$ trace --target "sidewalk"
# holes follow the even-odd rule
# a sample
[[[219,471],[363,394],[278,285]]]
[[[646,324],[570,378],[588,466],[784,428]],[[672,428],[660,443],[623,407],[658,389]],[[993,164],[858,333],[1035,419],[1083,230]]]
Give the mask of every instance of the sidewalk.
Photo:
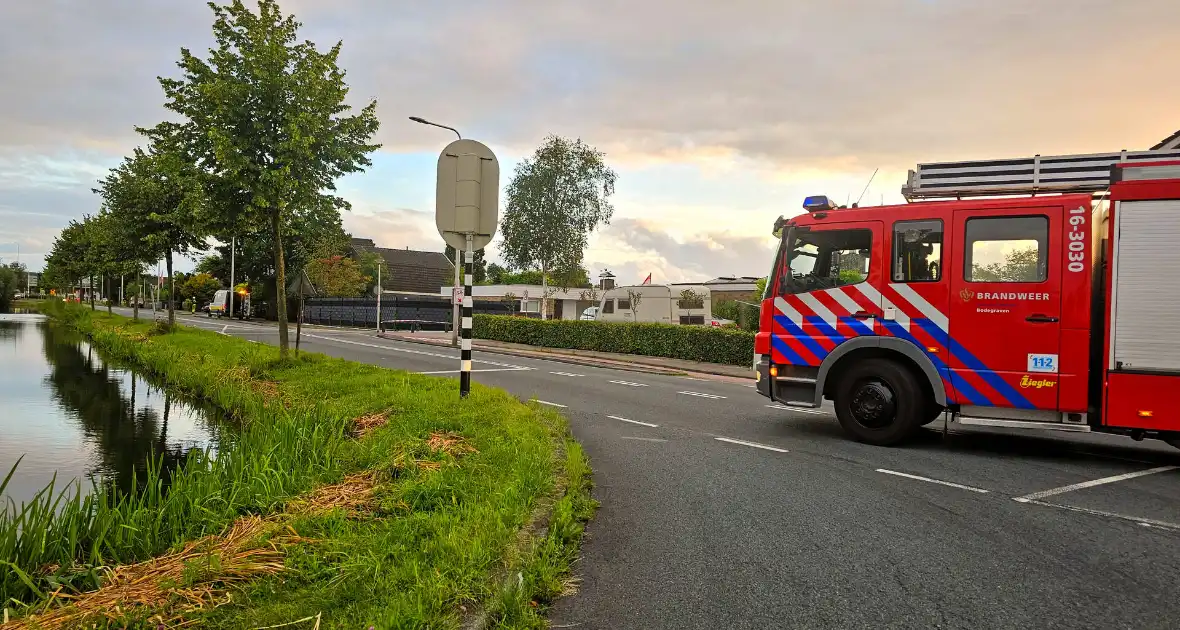
[[[549,360],[589,366],[668,375],[698,375],[721,376],[739,379],[753,379],[753,368],[648,356],[565,349],[549,348],[487,340],[474,339],[471,348],[477,351]],[[446,332],[422,332],[412,333],[397,331],[385,331],[378,336],[388,339],[430,345],[451,347],[451,334]]]

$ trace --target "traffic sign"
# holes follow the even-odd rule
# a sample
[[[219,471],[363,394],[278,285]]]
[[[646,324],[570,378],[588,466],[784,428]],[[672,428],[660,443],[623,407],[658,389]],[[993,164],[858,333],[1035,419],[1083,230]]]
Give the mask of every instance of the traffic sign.
[[[452,299],[454,305],[462,305],[464,294],[464,287],[460,286],[453,288],[453,301]]]
[[[449,143],[440,154],[438,161],[436,199],[436,227],[446,243],[462,253],[468,246],[467,235],[472,235],[472,250],[480,250],[490,243],[497,229],[499,190],[499,167],[497,158],[485,144],[469,139],[462,139]]]

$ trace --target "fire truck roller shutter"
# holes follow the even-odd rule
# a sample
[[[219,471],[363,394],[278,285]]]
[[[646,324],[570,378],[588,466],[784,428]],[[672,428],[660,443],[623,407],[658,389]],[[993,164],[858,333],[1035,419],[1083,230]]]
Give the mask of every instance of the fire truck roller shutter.
[[[910,363],[916,366],[929,385],[934,401],[940,406],[946,407],[946,395],[943,381],[934,365],[921,349],[909,342],[895,337],[863,336],[850,339],[842,343],[826,356],[819,368],[817,376],[815,402],[817,406],[821,403],[826,386],[825,381],[837,366],[842,369],[858,359],[854,353],[867,354],[875,357],[888,358],[891,353],[901,363]]]

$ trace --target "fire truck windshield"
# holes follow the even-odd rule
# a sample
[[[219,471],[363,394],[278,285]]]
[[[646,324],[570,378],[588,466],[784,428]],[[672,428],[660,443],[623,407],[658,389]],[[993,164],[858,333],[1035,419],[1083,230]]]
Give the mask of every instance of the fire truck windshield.
[[[786,268],[779,271],[784,294],[801,293],[859,283],[868,278],[872,233],[865,229],[812,230],[795,228],[790,231],[785,240],[789,245]],[[784,273],[789,268],[789,274]]]

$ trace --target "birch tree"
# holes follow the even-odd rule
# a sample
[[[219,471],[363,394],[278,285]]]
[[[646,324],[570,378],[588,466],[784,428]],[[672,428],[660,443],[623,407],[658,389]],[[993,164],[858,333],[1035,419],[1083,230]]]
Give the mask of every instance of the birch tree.
[[[606,165],[603,153],[581,141],[549,135],[531,158],[527,158],[518,165],[506,190],[506,203],[500,225],[503,241],[500,253],[508,264],[517,269],[541,268],[543,295],[547,296],[550,273],[579,269],[591,233],[601,225],[609,224],[614,211],[609,199],[615,190],[617,174]],[[547,318],[547,303],[542,299],[542,318]]]

